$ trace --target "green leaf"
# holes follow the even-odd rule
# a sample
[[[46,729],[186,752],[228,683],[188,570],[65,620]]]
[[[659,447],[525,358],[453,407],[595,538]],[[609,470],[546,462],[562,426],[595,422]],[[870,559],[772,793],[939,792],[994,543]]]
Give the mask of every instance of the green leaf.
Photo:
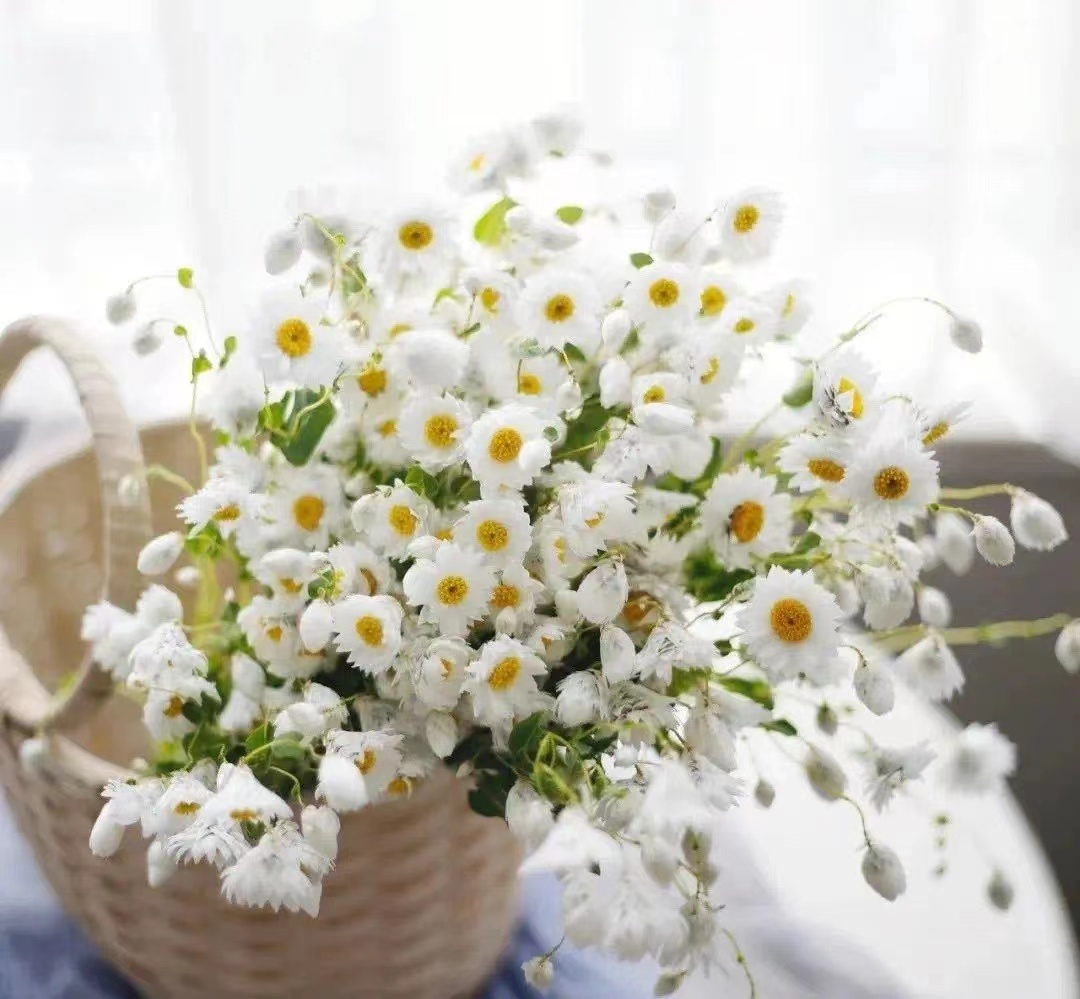
[[[505,218],[507,212],[517,204],[514,200],[508,197],[503,197],[484,213],[474,225],[473,234],[475,240],[484,246],[495,247],[500,243],[505,235],[507,230]]]
[[[508,741],[508,749],[516,764],[531,767],[542,738],[546,733],[545,712],[537,712],[516,723],[511,731]]]
[[[418,494],[432,500],[436,498],[440,488],[439,479],[415,465],[409,468],[404,480],[405,485]]]
[[[812,531],[808,531],[800,537],[793,554],[799,555],[806,554],[819,546],[821,542],[821,536]]]
[[[297,742],[289,741],[279,743],[273,747],[269,754],[274,760],[287,760],[298,761],[306,759],[308,755],[308,751],[306,747]]]
[[[557,209],[555,213],[556,217],[565,224],[574,225],[582,218],[584,211],[581,207],[577,206],[567,205]]]
[[[236,351],[238,346],[237,336],[230,335],[225,338],[223,346],[223,354],[219,363],[219,367],[224,367]]]
[[[193,273],[192,269],[186,267],[178,268],[177,275],[177,280],[182,287],[189,289],[193,287]]]
[[[774,700],[771,686],[767,681],[759,679],[753,680],[730,676],[717,678],[716,682],[727,690],[749,699],[769,710],[774,707]]]
[[[251,731],[245,740],[244,746],[246,753],[250,753],[260,748],[265,745],[270,741],[269,724],[264,724]]]
[[[813,378],[812,373],[808,368],[782,397],[783,404],[793,408],[800,408],[806,405],[811,401],[813,394]]]
[[[513,773],[505,769],[478,773],[476,787],[470,792],[468,798],[470,806],[474,812],[487,817],[503,817],[505,813],[506,800],[509,792],[515,781]]]
[[[668,697],[677,697],[686,692],[700,688],[709,671],[707,669],[697,668],[692,669],[674,668],[672,674],[672,679],[666,691]]]
[[[433,309],[439,305],[444,299],[456,299],[455,289],[451,287],[442,287],[436,294],[434,298],[432,307]]]
[[[191,376],[193,382],[202,374],[213,369],[213,365],[209,358],[206,354],[205,350],[201,350],[197,356],[192,359],[191,366]]]
[[[176,325],[173,330],[174,334],[178,337],[183,338],[188,336],[188,331],[184,326],[180,325]]]
[[[712,602],[724,599],[741,583],[754,578],[754,572],[746,569],[728,570],[719,564],[711,550],[706,548],[689,556],[684,564],[684,571],[688,592],[701,602]]]
[[[769,722],[763,723],[760,727],[770,731],[789,736],[797,736],[797,730],[793,724],[785,719],[777,719]]]
[[[648,253],[640,252],[635,252],[630,255],[630,261],[635,268],[640,269],[654,262],[652,257]]]
[[[332,400],[328,394],[316,404],[321,395],[313,390],[305,389],[296,392],[292,400],[292,405],[285,429],[286,441],[279,443],[279,449],[289,463],[297,466],[305,464],[311,456],[336,413]]]

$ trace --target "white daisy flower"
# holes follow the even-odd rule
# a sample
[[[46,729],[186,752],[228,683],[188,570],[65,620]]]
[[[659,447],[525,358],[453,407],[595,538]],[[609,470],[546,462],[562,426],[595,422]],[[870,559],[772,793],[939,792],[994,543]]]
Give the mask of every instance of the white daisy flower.
[[[840,487],[840,492],[852,501],[860,513],[893,524],[909,524],[925,513],[927,506],[935,501],[939,491],[938,464],[916,441],[893,434],[877,434],[856,449]]]
[[[517,490],[530,483],[551,460],[551,443],[544,432],[552,426],[551,421],[520,405],[509,404],[486,413],[474,422],[466,444],[466,456],[472,476],[480,483],[482,495],[493,498],[508,490]]]
[[[263,507],[263,512],[278,545],[311,550],[325,550],[331,537],[340,535],[346,522],[344,499],[339,476],[332,467],[309,463],[302,468],[283,470]]]
[[[688,382],[690,400],[701,411],[711,411],[737,381],[745,355],[745,344],[713,327],[704,330],[685,346],[678,364],[685,372]]]
[[[268,824],[275,820],[291,819],[293,815],[291,807],[283,799],[260,783],[248,767],[244,765],[233,766],[226,764],[219,768],[216,793],[202,805],[199,820],[204,823],[239,824],[243,822],[260,822]]]
[[[532,624],[535,618],[535,609],[539,598],[545,589],[544,584],[530,575],[521,564],[507,566],[500,571],[489,601],[489,610],[495,620],[497,630],[506,633],[518,633]]]
[[[463,639],[440,637],[431,642],[426,648],[417,666],[415,687],[418,698],[431,709],[452,710],[457,706],[466,677],[466,667],[474,655],[474,651]]]
[[[349,412],[361,413],[378,404],[384,404],[397,398],[405,389],[404,378],[398,373],[391,370],[382,351],[373,346],[359,348],[349,362],[346,373],[341,382],[341,400]]]
[[[788,548],[791,529],[790,499],[787,494],[776,493],[776,481],[755,469],[741,467],[734,472],[717,476],[705,496],[701,509],[701,524],[709,543],[723,562],[733,567],[750,567],[753,556],[762,557]]]
[[[777,336],[786,338],[794,336],[803,328],[812,311],[806,283],[797,279],[783,282],[767,290],[762,296],[762,300],[772,311],[777,318]]]
[[[404,406],[399,417],[397,430],[399,438],[411,457],[429,472],[436,472],[461,460],[471,421],[468,409],[460,400],[448,395],[432,397],[418,393]]]
[[[263,297],[256,310],[247,336],[267,382],[285,382],[316,389],[330,384],[345,364],[346,342],[343,331],[323,324],[326,302],[317,296],[305,297],[296,290],[277,289]]]
[[[813,397],[815,404],[826,420],[838,427],[869,423],[877,413],[878,401],[874,395],[878,375],[859,355],[848,349],[832,355],[814,367],[813,376]]]
[[[756,299],[744,298],[729,303],[716,323],[721,329],[745,346],[757,346],[771,341],[776,335],[778,327],[775,313],[766,305]]]
[[[321,684],[310,682],[305,687],[302,700],[297,701],[283,709],[273,718],[272,723],[275,735],[290,733],[298,735],[303,739],[314,739],[324,734],[328,729],[340,727],[347,718],[348,710],[340,695],[335,691]]]
[[[829,670],[836,658],[839,644],[837,629],[841,615],[835,597],[814,581],[809,573],[788,571],[773,565],[767,575],[756,580],[752,597],[739,612],[737,619],[750,655],[774,676],[783,677],[804,673],[813,678]]]
[[[636,407],[655,403],[684,404],[687,398],[688,386],[685,378],[673,372],[658,371],[652,373],[634,376],[631,383],[631,406]]]
[[[645,537],[635,517],[635,492],[626,483],[605,481],[597,477],[590,477],[562,485],[559,490],[559,509],[565,533],[566,543],[572,553],[581,558],[590,558],[613,541],[643,542]]]
[[[391,558],[402,558],[409,544],[426,533],[425,526],[433,517],[433,511],[428,501],[399,482],[394,487],[363,496],[353,507],[352,516],[353,526],[376,550]]]
[[[784,213],[784,206],[781,197],[773,191],[754,188],[741,191],[727,199],[720,212],[718,222],[722,249],[727,256],[736,261],[749,261],[761,259],[769,254],[778,236]]]
[[[292,822],[278,824],[265,832],[256,845],[222,872],[222,892],[229,901],[236,904],[255,907],[267,906],[277,911],[283,908],[291,912],[303,911],[313,917],[318,915],[321,893],[321,876],[329,871],[331,865],[325,857],[309,845]]]
[[[402,763],[401,745],[404,737],[387,729],[357,732],[338,730],[331,731],[326,738],[327,753],[319,765],[319,793],[334,810],[344,810],[335,805],[332,793],[325,793],[330,790],[332,776],[342,783],[341,791],[347,788],[344,771],[339,771],[338,764],[328,765],[327,760],[345,760],[351,765],[354,774],[363,784],[368,800],[374,800],[384,794],[397,776]]]
[[[570,342],[589,354],[599,345],[600,297],[593,283],[581,274],[552,268],[539,273],[526,281],[516,307],[517,323],[523,333],[536,339],[541,346],[558,349]]]
[[[1016,746],[999,732],[996,725],[969,724],[962,732],[957,734],[942,762],[942,775],[947,784],[957,790],[975,793],[985,793],[998,787],[1003,780],[1015,772],[1017,755]]]
[[[470,348],[468,342],[458,337],[448,328],[437,327],[406,331],[396,338],[386,351],[387,363],[400,379],[423,391],[442,392],[460,385],[467,369],[470,357]]]
[[[453,218],[440,207],[432,205],[419,205],[394,212],[379,229],[374,243],[373,268],[386,280],[391,282],[403,278],[433,279],[444,273],[454,262],[458,253],[453,231]]]
[[[199,779],[191,774],[182,772],[170,778],[166,787],[154,804],[150,815],[146,822],[147,832],[156,836],[169,836],[181,831],[197,820],[203,804],[213,795],[211,789]]]
[[[921,433],[921,441],[924,447],[930,448],[953,431],[958,424],[966,417],[971,407],[971,403],[960,400],[918,410],[916,417]]]
[[[354,542],[349,544],[341,543],[330,548],[325,556],[325,563],[332,573],[336,594],[360,593],[370,596],[390,592],[393,574],[389,561],[379,556],[363,542]]]
[[[349,597],[333,606],[331,613],[336,646],[348,655],[349,664],[375,674],[385,671],[393,662],[401,646],[403,611],[398,601],[388,596],[366,596],[357,594]]]
[[[311,552],[293,548],[272,549],[255,562],[251,568],[256,579],[271,590],[276,601],[284,608],[300,610],[307,599],[307,586],[314,576],[314,558]]]
[[[503,727],[535,711],[540,702],[536,678],[547,674],[547,667],[526,645],[512,638],[501,636],[488,642],[481,648],[479,657],[467,667],[466,691],[470,694],[475,716],[480,724]]]
[[[839,440],[831,436],[809,432],[805,432],[792,437],[777,454],[777,462],[780,469],[791,476],[791,485],[800,491],[811,492],[821,489],[829,490],[838,486],[845,479],[848,461],[847,450]]]
[[[480,500],[469,503],[463,516],[453,525],[453,539],[455,543],[481,552],[487,561],[496,566],[508,566],[521,563],[532,544],[531,520],[519,499],[497,499],[492,500]]]
[[[489,329],[502,333],[511,333],[514,329],[514,313],[518,292],[518,284],[512,275],[502,270],[485,269],[466,272],[463,278],[464,289],[473,297],[473,318]]]
[[[209,479],[199,490],[187,497],[178,505],[177,510],[182,520],[196,531],[200,531],[212,523],[222,537],[228,538],[245,525],[249,526],[256,522],[261,513],[262,498],[252,492],[246,484],[231,478],[215,477]]]
[[[1025,548],[1038,551],[1051,551],[1065,542],[1069,537],[1061,514],[1047,501],[1025,490],[1019,489],[1013,494],[1010,512],[1010,523],[1017,542]]]
[[[637,270],[623,291],[623,303],[634,324],[652,332],[665,332],[683,327],[694,315],[700,307],[700,295],[693,272],[683,264],[661,262],[648,265]]]
[[[887,748],[879,746],[872,751],[869,762],[870,774],[867,781],[867,793],[871,801],[878,810],[883,810],[902,787],[909,781],[917,779],[937,755],[925,741],[906,747]]]
[[[699,290],[698,313],[704,323],[710,323],[721,316],[729,303],[746,298],[746,294],[741,285],[728,273],[714,270],[706,270],[701,273],[699,279]]]
[[[237,622],[257,657],[268,664],[270,671],[293,661],[300,650],[300,639],[292,613],[289,609],[270,598],[257,594],[249,604],[241,609],[237,617]]]
[[[472,622],[484,615],[495,584],[495,573],[481,554],[452,543],[444,543],[435,553],[433,560],[419,559],[408,570],[403,580],[403,587],[409,604],[421,607],[419,622],[436,624],[442,633],[451,636],[464,635]]]

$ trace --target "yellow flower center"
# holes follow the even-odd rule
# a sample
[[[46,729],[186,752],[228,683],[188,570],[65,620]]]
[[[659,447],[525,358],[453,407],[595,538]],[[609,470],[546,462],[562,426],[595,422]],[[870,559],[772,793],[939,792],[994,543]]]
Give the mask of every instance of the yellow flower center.
[[[503,659],[494,666],[487,679],[488,686],[495,691],[504,691],[513,684],[520,670],[520,660],[516,657],[511,656]]]
[[[486,287],[481,290],[479,296],[482,307],[488,312],[494,314],[498,312],[498,307],[501,297],[500,292],[491,287]]]
[[[774,634],[783,641],[793,644],[803,642],[811,635],[813,628],[813,619],[810,611],[804,603],[794,598],[782,598],[775,603],[770,612],[770,625]]]
[[[416,529],[419,518],[411,508],[403,504],[395,504],[388,511],[388,521],[392,529],[399,535],[403,537],[409,537],[413,535]]]
[[[788,293],[785,300],[781,313],[782,317],[788,317],[794,309],[796,303],[796,299],[792,293]]]
[[[424,428],[424,437],[433,448],[444,449],[453,446],[455,433],[458,429],[458,422],[450,414],[435,414],[426,421]]]
[[[850,393],[852,399],[850,413],[851,416],[857,419],[862,418],[864,411],[864,401],[861,393],[854,382],[843,376],[837,384],[837,390],[838,394]]]
[[[182,816],[188,816],[197,813],[201,807],[199,803],[191,801],[182,801],[175,804],[173,808],[173,813]]]
[[[453,672],[454,666],[453,662],[451,660],[444,658],[440,658],[440,674],[444,680],[449,679]]]
[[[375,752],[370,748],[364,750],[363,755],[356,758],[354,762],[357,769],[364,776],[373,769],[377,760]]]
[[[701,314],[707,316],[714,316],[720,314],[727,303],[727,296],[721,288],[713,284],[703,289],[700,296]]]
[[[948,422],[942,421],[932,426],[922,439],[922,445],[928,446],[943,438],[948,432],[950,428]]]
[[[280,642],[284,634],[282,626],[275,624],[265,629],[265,636],[271,641],[275,643]]]
[[[238,822],[251,822],[255,821],[260,817],[256,810],[248,808],[238,808],[231,811],[229,814],[232,819]]]
[[[810,473],[818,478],[831,483],[841,482],[845,476],[845,468],[835,461],[827,458],[812,458],[807,463],[807,468]]]
[[[584,522],[587,527],[591,529],[597,528],[605,519],[605,514],[601,512],[590,518],[586,518]]]
[[[411,794],[412,788],[412,781],[405,777],[397,776],[386,786],[387,793],[396,796],[407,796]]]
[[[649,299],[657,308],[669,308],[678,302],[680,295],[680,289],[678,283],[668,278],[660,278],[652,283],[648,290]]]
[[[302,589],[302,584],[291,578],[283,578],[278,581],[287,594],[294,595]]]
[[[742,317],[734,323],[733,332],[739,335],[744,335],[752,332],[755,328],[755,321],[747,317]]]
[[[217,509],[212,516],[212,519],[219,522],[230,522],[238,520],[241,514],[239,507],[235,504],[227,504]]]
[[[720,364],[718,358],[710,356],[708,365],[699,380],[701,384],[707,385],[712,383],[718,374],[720,369]]]
[[[666,397],[666,393],[663,387],[659,385],[653,385],[645,391],[642,398],[644,403],[655,403],[664,401]]]
[[[747,500],[736,506],[730,515],[730,531],[739,543],[748,543],[756,538],[764,525],[765,513],[763,506],[755,501]]]
[[[897,466],[888,466],[879,470],[873,479],[873,488],[876,495],[883,500],[890,501],[901,499],[908,492],[910,485],[910,478],[905,470]]]
[[[490,601],[490,605],[493,609],[498,610],[516,607],[520,601],[520,592],[517,587],[509,584],[501,583],[494,588]]]
[[[571,318],[575,310],[574,300],[566,294],[557,294],[548,300],[545,307],[545,314],[548,320],[553,323],[561,323]]]
[[[741,234],[745,234],[751,231],[759,221],[760,215],[759,209],[754,204],[742,204],[736,211],[733,222],[733,227],[735,231]]]
[[[506,463],[516,460],[524,443],[520,433],[516,429],[509,427],[504,427],[497,430],[492,436],[489,443],[488,454],[493,461],[501,463]]]
[[[404,333],[412,330],[414,328],[411,324],[404,322],[398,322],[389,327],[387,334],[389,339],[394,339]]]
[[[305,356],[311,350],[313,338],[308,324],[299,318],[293,317],[285,320],[278,326],[275,335],[275,341],[280,351],[288,357],[294,359]]]
[[[377,578],[371,570],[363,567],[360,571],[360,575],[366,582],[368,589],[368,595],[375,595],[378,587]]]
[[[440,603],[447,606],[455,606],[461,604],[468,595],[469,587],[467,580],[463,577],[458,575],[451,575],[441,578],[436,587],[436,596]]]
[[[411,220],[400,227],[398,235],[401,245],[406,249],[412,251],[419,251],[428,247],[434,239],[434,231],[428,223],[418,220]]]
[[[534,374],[523,372],[518,376],[518,391],[522,394],[534,396],[540,394],[542,390],[542,384],[539,378]]]
[[[562,564],[566,562],[566,540],[561,536],[554,539],[552,545],[557,561]]]
[[[485,520],[476,527],[476,540],[485,551],[492,552],[498,552],[505,548],[509,540],[509,531],[502,523],[492,520]]]
[[[434,537],[441,541],[448,541],[452,539],[453,533],[452,528],[444,528],[435,532]]]
[[[168,702],[162,713],[166,717],[171,718],[175,718],[181,715],[184,705],[184,700],[177,695],[173,695]]]
[[[374,648],[381,647],[384,639],[383,625],[379,618],[368,614],[357,619],[354,626],[356,634],[367,645]]]
[[[397,424],[395,420],[391,419],[378,424],[376,428],[377,433],[384,438],[392,437],[396,432],[397,428]]]
[[[318,528],[325,510],[325,502],[319,497],[308,493],[296,499],[293,505],[293,513],[294,519],[298,526],[307,531],[313,531]]]
[[[469,170],[475,172],[480,171],[483,167],[486,160],[485,154],[481,152],[472,157],[469,162]]]
[[[356,380],[359,387],[367,396],[376,397],[386,389],[388,380],[386,371],[376,365],[369,365],[357,376]]]

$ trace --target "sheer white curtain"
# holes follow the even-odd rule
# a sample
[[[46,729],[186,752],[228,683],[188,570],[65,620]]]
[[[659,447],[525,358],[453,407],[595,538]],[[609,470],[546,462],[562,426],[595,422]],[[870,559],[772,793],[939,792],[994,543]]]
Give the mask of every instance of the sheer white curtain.
[[[338,0],[169,3],[140,0],[0,0],[0,314],[5,320],[27,310],[63,311],[93,321],[123,375],[130,404],[146,418],[183,406],[183,378],[160,377],[100,321],[103,297],[133,276],[192,265],[227,319],[236,319],[260,278],[261,249],[266,230],[286,217],[285,193],[299,185],[327,185],[375,200],[440,184],[444,159],[468,133],[562,105],[581,111],[593,144],[613,151],[636,183],[674,179],[681,196],[704,204],[743,182],[774,184],[788,195],[790,218],[778,268],[811,276],[818,288],[817,329],[836,330],[887,297],[919,293],[941,298],[982,319],[989,348],[973,361],[943,348],[940,323],[931,310],[901,307],[873,333],[886,378],[914,375],[932,396],[978,400],[969,434],[1034,437],[1068,448],[1080,415],[1080,297],[1073,292],[1080,269],[1080,57],[1080,10],[1073,0],[893,2],[798,0],[753,5],[697,0],[550,0],[542,5],[489,0]],[[33,372],[13,405],[43,406]]]

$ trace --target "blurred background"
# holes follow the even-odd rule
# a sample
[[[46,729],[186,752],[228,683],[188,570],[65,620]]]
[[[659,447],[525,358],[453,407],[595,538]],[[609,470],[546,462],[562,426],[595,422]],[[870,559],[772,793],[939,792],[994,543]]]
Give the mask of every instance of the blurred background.
[[[751,4],[697,0],[547,0],[542,4],[484,0],[171,3],[160,0],[0,0],[0,320],[37,310],[66,313],[88,321],[118,373],[131,411],[146,421],[179,412],[188,402],[183,376],[162,377],[131,353],[126,335],[104,325],[103,299],[135,277],[191,265],[222,315],[236,316],[260,281],[263,240],[295,211],[297,187],[343,190],[358,205],[442,185],[445,161],[469,134],[554,109],[575,109],[585,121],[588,145],[614,153],[633,187],[670,182],[685,201],[710,206],[726,192],[752,182],[782,189],[790,211],[777,266],[815,283],[817,331],[836,332],[886,298],[930,295],[980,319],[987,348],[975,359],[949,349],[933,309],[898,308],[865,344],[886,376],[915,380],[931,398],[973,400],[975,409],[944,457],[946,485],[1018,480],[1056,504],[1080,534],[1080,319],[1080,112],[1080,6],[1075,0],[890,2],[811,0]],[[1044,642],[967,652],[968,689],[951,707],[963,720],[994,721],[1020,746],[1020,771],[1013,786],[1044,844],[1080,925],[1080,769],[1076,761],[1078,695]],[[1023,552],[1007,574],[979,566],[953,593],[960,622],[1080,609],[1080,576],[1070,546],[1046,557]],[[68,421],[74,407],[43,359],[26,372],[2,408],[8,438],[32,416],[36,424]],[[756,398],[741,398],[734,422],[751,420]]]

